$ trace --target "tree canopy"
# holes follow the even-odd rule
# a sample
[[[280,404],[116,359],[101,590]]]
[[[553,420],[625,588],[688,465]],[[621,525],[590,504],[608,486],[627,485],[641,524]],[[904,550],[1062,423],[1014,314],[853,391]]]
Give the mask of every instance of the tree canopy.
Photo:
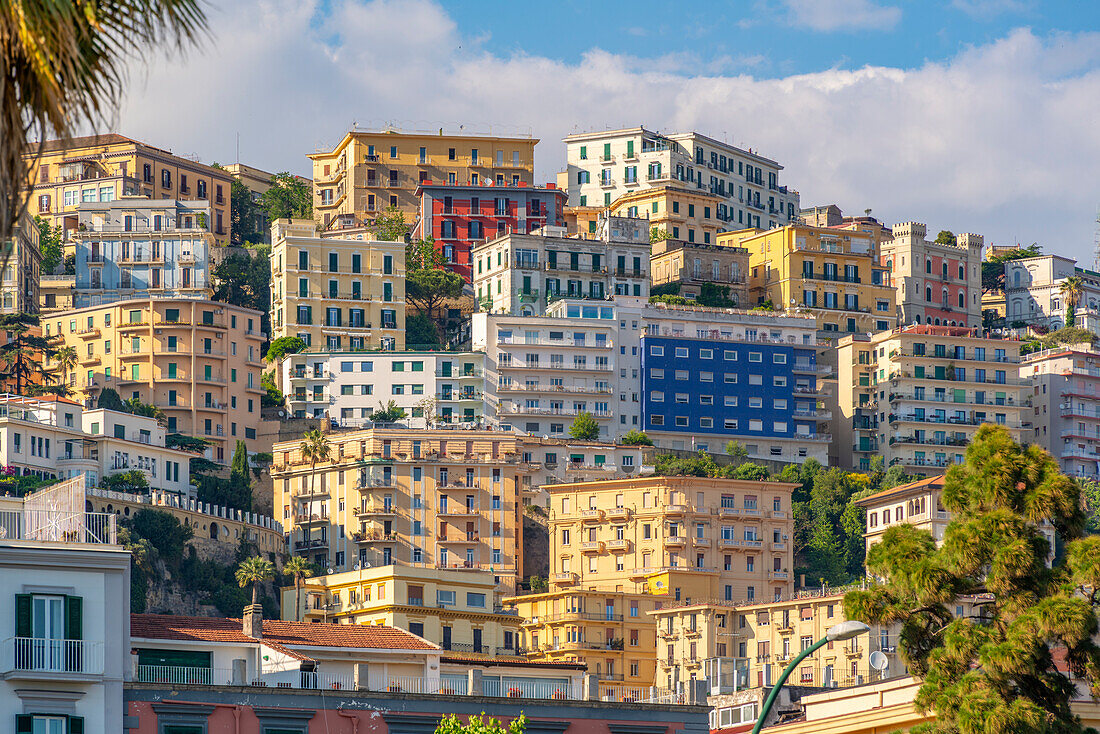
[[[63,242],[63,228],[59,225],[51,227],[49,221],[40,216],[35,216],[34,221],[39,230],[39,244],[42,257],[40,272],[44,275],[53,274],[58,267],[64,263]]]
[[[582,411],[574,420],[569,429],[569,433],[570,437],[576,440],[598,440],[599,436],[599,426],[592,414],[586,411]]]
[[[900,624],[899,648],[911,672],[923,681],[914,703],[921,709],[935,713],[935,720],[920,729],[925,732],[1083,732],[1081,722],[1069,707],[1076,685],[1055,661],[1061,657],[1074,675],[1088,678],[1094,694],[1100,667],[1100,650],[1094,640],[1098,630],[1096,608],[1100,599],[1100,537],[1080,538],[1086,522],[1078,486],[1061,472],[1056,460],[1036,445],[1020,447],[1002,426],[982,425],[967,449],[965,463],[949,468],[940,500],[952,517],[939,545],[929,532],[907,524],[892,525],[868,554],[867,570],[874,581],[868,589],[848,593],[843,604],[848,618],[880,625]],[[952,611],[960,596],[978,599],[974,615],[958,617]],[[1055,550],[1044,535],[1047,528],[1065,548],[1065,563],[1059,558],[1050,569],[1047,562]]]
[[[270,265],[270,245],[258,245],[246,252],[232,252],[214,268],[213,275],[217,286],[214,292],[213,300],[257,310],[266,315],[270,307],[271,270]]]
[[[409,226],[406,221],[404,212],[395,206],[391,205],[377,215],[372,227],[374,235],[379,241],[403,241],[409,233]]]
[[[281,172],[272,176],[270,188],[260,196],[260,205],[267,213],[270,220],[296,218],[310,219],[313,215],[312,204],[312,187],[310,182],[287,172]]]
[[[271,362],[279,361],[288,354],[294,354],[299,353],[305,350],[307,346],[304,340],[296,336],[283,336],[275,339],[271,342],[265,356],[265,360]]]
[[[620,443],[627,445],[639,445],[652,446],[653,442],[646,433],[632,429],[625,434],[620,439]]]
[[[1036,242],[1025,248],[1016,248],[990,257],[981,263],[982,293],[1000,292],[1004,290],[1004,263],[1010,261],[1041,256],[1041,248]]]

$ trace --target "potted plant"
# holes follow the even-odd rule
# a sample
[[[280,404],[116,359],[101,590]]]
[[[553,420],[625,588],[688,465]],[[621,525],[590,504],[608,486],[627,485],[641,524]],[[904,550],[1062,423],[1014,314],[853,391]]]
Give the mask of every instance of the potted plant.
[[[508,689],[508,697],[512,698],[516,698],[524,696],[521,689],[513,687]]]
[[[567,697],[565,691],[561,689],[558,689],[552,692],[552,699],[557,700],[566,700]]]

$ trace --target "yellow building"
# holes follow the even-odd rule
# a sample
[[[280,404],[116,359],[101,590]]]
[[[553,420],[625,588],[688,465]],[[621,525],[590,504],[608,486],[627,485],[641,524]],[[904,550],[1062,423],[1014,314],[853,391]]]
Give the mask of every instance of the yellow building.
[[[516,436],[498,432],[466,430],[369,429],[328,435],[332,459],[312,465],[301,457],[300,440],[275,443],[272,470],[276,514],[290,534],[294,553],[310,558],[322,567],[343,571],[367,563],[373,566],[400,563],[442,568],[490,569],[504,592],[512,591],[523,567],[522,477],[529,471],[519,455]]]
[[[315,221],[282,219],[272,225],[271,269],[272,273],[272,337],[299,336],[310,346],[334,351],[379,349],[400,350],[405,349],[405,320],[404,243],[374,241],[349,237],[319,236]]]
[[[554,590],[573,588],[627,591],[638,589],[669,595],[675,600],[714,598],[740,602],[787,596],[793,588],[791,573],[793,562],[790,538],[793,534],[791,492],[796,484],[711,478],[654,476],[615,480],[559,484],[546,487],[551,497],[550,531],[550,581]]]
[[[313,167],[314,213],[326,229],[358,226],[370,222],[388,206],[397,206],[411,225],[420,206],[415,193],[418,184],[427,181],[446,184],[479,185],[487,182],[512,185],[534,184],[534,149],[539,140],[531,137],[510,137],[409,132],[390,130],[372,132],[352,130],[331,150],[309,154]]]
[[[677,184],[666,184],[658,187],[631,192],[618,197],[608,208],[609,213],[614,216],[649,219],[650,226],[667,233],[671,238],[691,243],[709,244],[714,242],[718,231],[725,228],[726,219],[720,217],[721,199],[704,191]]]
[[[40,248],[40,232],[28,211],[24,212],[15,227],[11,250],[5,252],[5,260],[0,283],[0,313],[8,314],[21,313],[35,313],[39,311],[40,301],[40,287],[42,254]]]
[[[837,455],[854,460],[854,469],[869,469],[870,456],[882,455],[888,466],[901,463],[908,473],[929,476],[943,473],[951,464],[962,462],[966,447],[982,422],[1005,426],[1017,442],[1021,439],[1027,396],[1026,381],[1020,378],[1019,341],[985,339],[975,330],[963,327],[912,325],[898,329],[842,340],[837,349],[840,419],[837,425]]]
[[[75,398],[94,402],[105,388],[113,388],[124,401],[133,397],[160,407],[167,416],[168,432],[198,437],[208,441],[207,458],[219,463],[228,463],[237,440],[243,440],[251,453],[271,450],[257,436],[263,390],[261,386],[263,333],[260,312],[216,301],[192,299],[136,299],[53,314],[43,320],[43,330],[57,348],[75,346],[79,362],[66,377]],[[47,361],[46,370],[57,371],[56,362]]]
[[[818,331],[860,333],[890,330],[896,323],[896,292],[890,281],[888,268],[878,265],[878,243],[874,232],[790,225],[740,239],[740,245],[750,251],[750,296],[754,303],[769,301],[778,309],[811,313],[818,319]]]
[[[656,653],[655,622],[649,613],[668,601],[668,596],[635,591],[614,591],[577,588],[508,598],[503,603],[517,610],[522,623],[521,644],[530,660],[552,662],[578,661],[586,664],[587,672],[600,680],[601,697],[610,689],[625,688],[628,692],[620,697],[631,697],[629,691],[637,689],[636,699],[648,698],[640,692],[653,685]]]
[[[115,201],[125,196],[141,196],[152,199],[204,200],[209,202],[213,219],[209,227],[220,245],[228,244],[231,231],[230,203],[231,175],[227,172],[120,135],[112,134],[48,141],[43,144],[40,157],[33,162],[30,170],[31,200],[29,206],[30,214],[41,216],[53,226],[61,226],[67,233],[77,228],[77,208],[83,203]],[[33,158],[33,145],[27,159]]]
[[[404,629],[439,645],[446,651],[491,655],[518,655],[521,619],[512,611],[503,609],[493,572],[468,569],[450,570],[394,564],[386,566],[369,567],[307,579],[297,593],[293,585],[282,588],[283,619],[344,624],[384,625]],[[297,598],[298,614],[294,611]]]
[[[668,284],[679,284],[679,295],[694,299],[699,297],[703,283],[711,283],[728,289],[728,297],[736,307],[747,308],[751,307],[748,288],[749,254],[745,248],[721,245],[723,236],[719,235],[717,244],[692,244],[677,240],[660,240],[653,243],[650,260],[653,286]]]
[[[68,311],[74,308],[75,290],[75,275],[51,275],[45,274],[40,277],[39,288],[39,310],[44,318],[62,312]]]

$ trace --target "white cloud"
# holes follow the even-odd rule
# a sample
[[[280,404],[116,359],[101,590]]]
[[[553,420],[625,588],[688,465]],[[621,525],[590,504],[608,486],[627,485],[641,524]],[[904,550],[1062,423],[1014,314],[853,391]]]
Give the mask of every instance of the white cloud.
[[[785,0],[789,10],[789,19],[792,25],[822,32],[868,30],[892,30],[901,19],[902,11],[899,7],[879,5],[871,0]]]
[[[875,67],[829,70],[774,79],[754,79],[748,61],[706,63],[678,53],[663,63],[593,49],[569,61],[491,51],[489,40],[464,38],[447,12],[427,0],[379,0],[363,3],[340,2],[324,11],[313,0],[241,0],[212,19],[219,35],[203,55],[193,53],[183,63],[154,61],[145,84],[135,87],[120,114],[120,132],[181,152],[196,152],[206,160],[232,161],[236,132],[241,132],[241,160],[270,169],[310,173],[305,153],[337,141],[354,121],[365,127],[393,123],[406,128],[531,133],[543,140],[537,148],[538,179],[551,181],[564,160],[563,134],[641,124],[664,131],[695,129],[759,151],[785,164],[784,182],[801,191],[804,205],[836,202],[849,212],[871,207],[885,222],[924,220],[932,230],[977,231],[998,242],[1036,242],[1091,263],[1093,220],[1100,197],[1100,182],[1095,175],[1100,149],[1093,122],[1100,117],[1100,34],[1069,34],[1045,39],[1023,29],[988,45],[969,48],[951,60],[910,69]]]

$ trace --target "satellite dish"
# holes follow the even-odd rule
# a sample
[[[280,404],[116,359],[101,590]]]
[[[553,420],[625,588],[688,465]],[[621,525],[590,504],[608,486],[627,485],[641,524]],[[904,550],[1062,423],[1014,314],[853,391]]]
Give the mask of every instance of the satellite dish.
[[[328,568],[327,571],[328,574],[333,574],[334,572],[334,570],[332,568]]]
[[[880,671],[884,671],[888,666],[889,662],[887,657],[882,651],[873,651],[869,657],[869,664],[871,668]]]

